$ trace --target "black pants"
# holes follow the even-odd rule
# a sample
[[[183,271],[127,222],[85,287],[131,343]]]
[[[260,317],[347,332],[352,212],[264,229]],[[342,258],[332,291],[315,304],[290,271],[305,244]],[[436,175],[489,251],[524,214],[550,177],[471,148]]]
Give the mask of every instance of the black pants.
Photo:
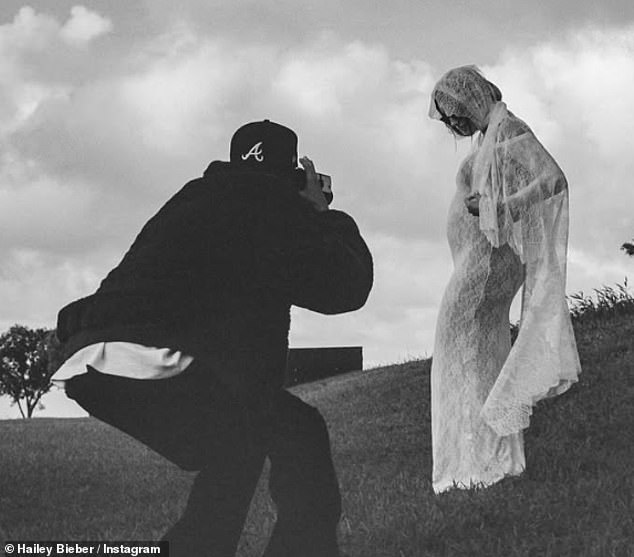
[[[170,556],[175,557],[231,557],[235,553],[253,494],[267,455],[271,462],[269,489],[277,510],[277,521],[264,557],[338,557],[336,530],[341,510],[340,494],[331,456],[329,438],[325,422],[318,411],[283,389],[276,389],[249,400],[234,396],[196,361],[184,373],[173,378],[156,380],[137,380],[103,374],[89,368],[87,373],[73,377],[67,383],[65,392],[93,416],[120,429],[144,443],[184,469],[199,470],[182,517],[164,536],[170,543]]]

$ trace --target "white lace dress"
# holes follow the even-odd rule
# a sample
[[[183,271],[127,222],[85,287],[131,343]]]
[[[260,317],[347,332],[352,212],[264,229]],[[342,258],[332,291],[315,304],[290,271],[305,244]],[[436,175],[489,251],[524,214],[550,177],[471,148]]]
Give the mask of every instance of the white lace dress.
[[[453,487],[470,488],[481,484],[489,485],[508,475],[519,475],[525,467],[522,431],[501,437],[481,417],[482,408],[506,360],[511,348],[509,314],[510,306],[524,279],[523,264],[508,244],[495,249],[480,230],[478,218],[468,213],[463,200],[471,191],[473,154],[463,162],[457,177],[457,190],[450,207],[448,221],[448,238],[454,265],[454,271],[444,294],[438,318],[431,372],[431,396],[433,471],[433,490],[438,493]]]
[[[434,491],[441,492],[455,485],[463,488],[494,483],[507,475],[519,475],[525,467],[522,431],[529,426],[533,407],[543,399],[564,393],[577,379],[581,369],[565,293],[568,233],[568,183],[561,169],[524,122],[512,114],[501,99],[501,93],[471,65],[448,71],[433,89],[429,115],[443,121],[443,114],[467,117],[485,132],[475,136],[473,153],[465,159],[457,175],[457,192],[449,210],[448,237],[455,268],[440,307],[431,374],[431,405]],[[513,347],[510,343],[509,311],[513,298],[522,286],[522,306],[519,333]],[[479,217],[470,216],[464,205],[464,197],[479,192]]]

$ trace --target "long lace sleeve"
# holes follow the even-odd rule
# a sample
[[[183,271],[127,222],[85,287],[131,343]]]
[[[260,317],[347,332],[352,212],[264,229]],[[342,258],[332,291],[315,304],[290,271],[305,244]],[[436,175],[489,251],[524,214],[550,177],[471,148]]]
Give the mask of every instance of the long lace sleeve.
[[[560,193],[568,187],[565,177],[559,168],[547,168],[544,164],[542,173],[537,177],[532,179],[529,171],[523,166],[521,162],[512,158],[507,158],[504,162],[503,175],[517,175],[520,179],[514,180],[514,184],[527,184],[513,194],[510,190],[499,205],[501,210],[505,215],[509,215],[514,222],[519,221],[531,205],[535,205]]]
[[[481,411],[487,423],[501,435],[514,433],[528,426],[533,407],[540,399],[565,392],[577,378],[580,368],[575,340],[565,296],[566,268],[568,233],[568,188],[563,172],[525,124],[513,116],[502,106],[493,112],[490,125],[484,138],[474,166],[480,174],[475,176],[480,192],[480,228],[495,248],[508,243],[525,265],[525,281],[522,293],[522,311],[518,337]]]

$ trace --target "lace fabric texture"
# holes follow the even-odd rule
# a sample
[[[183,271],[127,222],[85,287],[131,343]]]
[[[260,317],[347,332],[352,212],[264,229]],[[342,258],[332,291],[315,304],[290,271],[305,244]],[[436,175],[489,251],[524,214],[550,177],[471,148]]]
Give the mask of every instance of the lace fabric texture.
[[[495,483],[507,475],[518,475],[526,468],[521,432],[501,437],[483,418],[482,409],[511,350],[509,315],[510,306],[524,279],[523,267],[519,258],[508,245],[495,249],[479,229],[478,219],[470,215],[464,205],[464,198],[469,192],[474,158],[470,156],[464,162],[458,175],[458,188],[450,207],[447,233],[454,263],[454,271],[447,286],[441,303],[437,325],[431,372],[431,399],[433,474],[433,488],[438,493],[455,486],[464,488]]]
[[[473,183],[481,195],[479,228],[494,248],[508,244],[526,267],[519,334],[484,405],[482,413],[486,421],[502,436],[528,427],[532,408],[538,401],[564,392],[576,381],[581,369],[565,293],[568,232],[568,186],[562,171],[525,123],[509,112],[503,102],[497,102],[492,108],[488,128],[475,155]]]
[[[433,484],[436,493],[457,486],[489,485],[509,474],[519,474],[525,467],[522,430],[528,426],[533,405],[543,398],[562,393],[575,381],[581,370],[565,295],[568,219],[568,186],[561,170],[526,124],[509,112],[498,93],[473,67],[467,67],[462,77],[460,68],[448,73],[452,79],[439,81],[433,94],[429,115],[438,118],[435,101],[451,98],[452,102],[442,106],[444,114],[452,115],[457,107],[488,125],[485,133],[477,135],[472,152],[463,162],[457,175],[457,192],[450,207],[447,233],[455,269],[444,294],[437,324],[431,383],[432,408]],[[513,299],[523,285],[519,336],[511,349],[508,313]],[[464,205],[464,197],[476,191],[480,193],[480,218],[470,215]]]

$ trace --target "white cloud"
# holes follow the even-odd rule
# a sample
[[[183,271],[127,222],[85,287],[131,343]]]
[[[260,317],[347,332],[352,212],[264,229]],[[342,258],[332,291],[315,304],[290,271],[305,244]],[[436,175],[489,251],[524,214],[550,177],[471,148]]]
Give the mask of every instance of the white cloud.
[[[77,244],[77,224],[86,225],[85,219],[80,224],[61,217],[60,208],[67,214],[76,215],[86,215],[95,209],[92,205],[93,201],[88,191],[40,178],[30,180],[19,187],[0,189],[0,221],[3,233],[0,246],[15,248],[19,247],[34,248],[46,251],[66,252],[89,247],[85,240]],[[88,236],[94,243],[96,239],[93,233],[83,231],[82,236]],[[60,238],[65,240],[62,244]]]
[[[71,8],[71,16],[61,29],[60,33],[63,39],[73,45],[81,45],[87,43],[100,36],[111,31],[113,27],[112,22],[108,19],[82,6],[78,5]]]
[[[19,10],[12,22],[8,24],[0,25],[0,46],[3,57],[7,56],[9,50],[17,51],[22,50],[43,50],[49,45],[51,38],[55,36],[59,31],[59,24],[54,18],[46,14],[36,13],[34,9],[27,5]]]
[[[133,118],[139,126],[143,142],[161,152],[182,155],[198,151],[205,140],[226,141],[225,120],[251,105],[259,90],[267,95],[267,82],[279,53],[265,47],[256,49],[247,45],[240,48],[227,42],[199,37],[187,28],[180,28],[169,35],[169,43],[162,37],[137,58],[145,62],[137,71],[123,78],[119,84],[119,95],[129,118]],[[211,154],[213,143],[203,152]]]
[[[58,307],[94,291],[109,266],[100,265],[99,254],[95,258],[88,255],[75,259],[46,254],[38,250],[19,248],[4,256],[0,273],[0,288],[2,292],[2,303],[0,317],[0,323],[3,331],[13,324],[18,323],[34,327],[54,327]]]
[[[391,62],[385,48],[355,42],[345,45],[327,33],[316,42],[294,53],[282,67],[273,84],[274,93],[298,108],[302,112],[315,117],[338,118],[345,112],[347,116],[364,111],[368,102],[386,91],[385,79],[392,76]]]
[[[72,7],[69,19],[62,25],[56,18],[44,13],[39,13],[29,6],[22,7],[18,12],[11,23],[0,25],[0,48],[4,57],[10,51],[16,52],[27,51],[43,51],[50,48],[52,42],[60,40],[76,46],[84,44],[112,30],[113,26],[109,19],[80,5]]]
[[[623,252],[617,257],[585,251],[580,249],[572,248],[568,254],[569,273],[574,279],[574,283],[578,284],[578,290],[588,291],[605,285],[610,286],[621,284],[629,277],[631,278],[634,265]]]

